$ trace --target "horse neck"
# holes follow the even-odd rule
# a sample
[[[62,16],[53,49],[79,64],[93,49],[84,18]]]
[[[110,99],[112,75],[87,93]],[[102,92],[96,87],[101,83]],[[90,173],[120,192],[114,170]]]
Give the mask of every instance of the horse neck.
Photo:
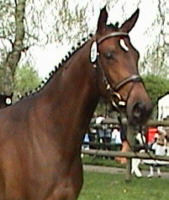
[[[0,109],[3,108],[7,107],[6,106],[5,101],[5,96],[1,95],[0,96]]]
[[[85,46],[77,51],[56,73],[46,86],[41,93],[42,100],[44,103],[48,102],[48,112],[50,112],[50,117],[53,121],[53,124],[58,124],[58,121],[66,127],[67,125],[68,127],[66,135],[67,138],[69,133],[72,138],[74,133],[76,138],[78,137],[77,133],[81,139],[89,123],[96,106],[99,98],[99,94],[98,89],[96,82],[96,72],[89,60],[89,52],[90,41]],[[64,133],[65,127],[63,131],[63,135]]]

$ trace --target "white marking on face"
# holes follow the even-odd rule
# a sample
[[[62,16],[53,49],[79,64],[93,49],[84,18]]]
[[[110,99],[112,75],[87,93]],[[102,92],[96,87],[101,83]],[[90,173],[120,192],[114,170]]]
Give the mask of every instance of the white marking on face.
[[[124,40],[125,39],[120,39],[120,45],[123,50],[128,51],[129,51],[129,49],[126,44]]]

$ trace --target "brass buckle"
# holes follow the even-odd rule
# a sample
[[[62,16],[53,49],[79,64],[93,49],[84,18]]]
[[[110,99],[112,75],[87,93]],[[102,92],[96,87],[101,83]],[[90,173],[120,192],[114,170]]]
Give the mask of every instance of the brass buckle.
[[[113,92],[112,99],[111,104],[112,102],[112,105],[116,108],[121,107],[125,107],[126,106],[126,102],[122,100],[122,98],[120,94],[116,92]]]

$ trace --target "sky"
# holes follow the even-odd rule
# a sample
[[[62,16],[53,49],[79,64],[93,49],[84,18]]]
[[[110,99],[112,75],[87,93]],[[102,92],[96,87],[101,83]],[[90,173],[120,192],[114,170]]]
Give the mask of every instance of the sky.
[[[145,52],[146,46],[153,41],[153,35],[155,38],[155,34],[153,34],[148,38],[145,33],[147,30],[155,32],[159,30],[149,30],[157,12],[157,0],[141,0],[141,4],[139,5],[140,11],[139,19],[130,34],[130,37],[133,44],[140,52],[141,56],[143,56]],[[35,67],[42,78],[47,77],[49,72],[54,68],[67,53],[71,48],[70,44],[66,43],[63,45],[56,43],[49,44],[44,47],[33,47],[31,51],[33,58]],[[125,20],[125,19],[130,17],[136,9],[137,5],[135,0],[121,0],[120,2],[107,8],[109,15],[108,21],[114,23],[118,20],[122,24]],[[98,0],[97,6],[93,7],[95,8],[94,16],[90,17],[90,11],[89,14],[89,26],[91,29],[96,28],[98,16],[99,16],[100,8],[104,6],[104,1]],[[79,2],[77,0],[73,2],[72,7]],[[122,3],[124,6],[124,13],[122,10]],[[97,0],[92,0],[95,2]]]

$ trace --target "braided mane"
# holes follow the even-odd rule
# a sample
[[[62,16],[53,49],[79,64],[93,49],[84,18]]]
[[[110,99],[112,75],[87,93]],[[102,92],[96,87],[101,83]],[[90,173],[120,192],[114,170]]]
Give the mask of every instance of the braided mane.
[[[83,47],[86,43],[86,42],[94,35],[90,34],[85,38],[84,38],[79,42],[77,43],[76,48],[74,45],[71,50],[73,51],[69,51],[66,56],[62,59],[60,63],[54,67],[54,71],[53,69],[49,74],[49,76],[44,78],[44,80],[42,80],[38,87],[33,90],[29,90],[31,91],[24,93],[26,94],[20,97],[18,97],[19,99],[20,100],[31,95],[35,95],[42,90],[53,77],[64,65],[77,51]]]
[[[73,55],[81,48],[85,45],[88,40],[93,36],[93,34],[89,34],[86,38],[84,38],[79,42],[77,43],[76,48],[74,45],[71,50],[73,51],[69,51],[67,54],[61,61],[58,65],[54,67],[54,71],[53,69],[49,74],[49,76],[44,78],[44,80],[42,80],[39,86],[33,90],[30,91],[25,93],[26,94],[20,97],[19,96],[19,101],[20,100],[26,97],[31,95],[35,95],[42,90],[53,77],[57,72],[58,70],[64,66],[64,65],[72,56]],[[114,24],[111,24],[107,25],[107,28],[112,30],[113,31],[118,31],[119,29],[119,24],[117,21],[114,26]]]

